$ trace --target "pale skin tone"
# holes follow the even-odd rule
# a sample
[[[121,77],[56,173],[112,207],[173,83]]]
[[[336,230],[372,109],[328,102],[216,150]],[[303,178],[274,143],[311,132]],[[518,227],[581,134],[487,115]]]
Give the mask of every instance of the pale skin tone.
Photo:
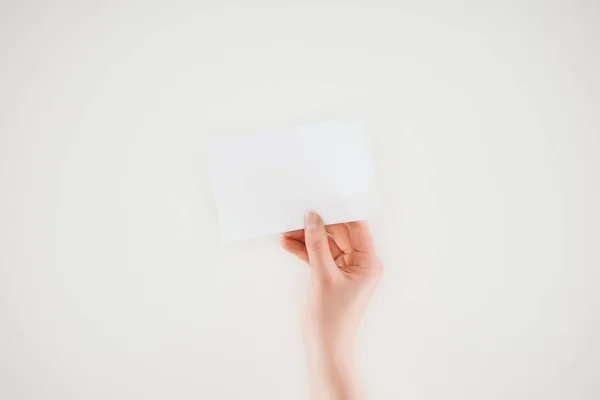
[[[309,391],[311,400],[350,400],[363,399],[355,367],[353,350],[356,331],[373,293],[383,273],[383,265],[377,256],[367,221],[361,221],[325,226],[317,213],[307,213],[305,217],[305,229],[283,233],[281,237],[281,247],[305,262],[311,267],[311,277],[302,318],[302,328],[307,354],[309,377]]]

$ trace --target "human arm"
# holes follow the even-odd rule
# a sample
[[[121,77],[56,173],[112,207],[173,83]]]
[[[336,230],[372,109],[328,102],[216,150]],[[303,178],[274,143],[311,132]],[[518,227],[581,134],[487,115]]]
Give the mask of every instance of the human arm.
[[[334,399],[354,400],[362,398],[359,381],[354,362],[354,340],[359,324],[374,291],[383,273],[383,266],[376,254],[374,245],[367,222],[361,221],[326,226],[316,213],[307,213],[305,220],[305,229],[281,234],[281,244],[283,248],[309,264],[311,268],[311,277],[303,315],[302,326],[306,348],[309,374],[310,395],[313,400]]]

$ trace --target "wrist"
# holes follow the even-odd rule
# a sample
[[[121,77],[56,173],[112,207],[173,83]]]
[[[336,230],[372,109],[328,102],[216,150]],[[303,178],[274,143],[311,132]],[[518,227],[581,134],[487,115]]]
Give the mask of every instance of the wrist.
[[[308,355],[312,357],[335,359],[341,360],[346,359],[352,359],[354,352],[354,335],[350,334],[326,335],[328,334],[305,334],[304,337],[305,347]]]
[[[337,342],[332,342],[319,337],[318,339],[306,341],[307,361],[311,385],[312,398],[319,399],[353,400],[361,398],[360,393],[359,380],[354,360],[353,341],[349,338],[344,338]]]

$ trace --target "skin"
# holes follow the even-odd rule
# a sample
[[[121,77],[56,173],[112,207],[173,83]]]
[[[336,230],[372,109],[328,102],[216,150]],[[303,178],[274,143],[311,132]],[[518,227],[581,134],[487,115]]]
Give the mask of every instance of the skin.
[[[353,400],[362,398],[360,384],[355,367],[353,350],[356,332],[373,293],[383,273],[383,266],[376,253],[374,244],[367,221],[360,221],[326,226],[316,213],[308,212],[305,217],[305,229],[283,233],[281,237],[281,246],[287,251],[307,263],[311,268],[311,278],[302,318],[302,328],[307,354],[310,398],[314,400],[336,399]]]

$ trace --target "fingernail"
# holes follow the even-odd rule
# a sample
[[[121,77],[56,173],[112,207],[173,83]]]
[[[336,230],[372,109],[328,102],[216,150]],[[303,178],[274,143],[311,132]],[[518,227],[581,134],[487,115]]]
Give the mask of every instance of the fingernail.
[[[308,230],[313,230],[317,228],[319,224],[320,220],[320,217],[314,212],[307,212],[305,216],[305,228]]]

